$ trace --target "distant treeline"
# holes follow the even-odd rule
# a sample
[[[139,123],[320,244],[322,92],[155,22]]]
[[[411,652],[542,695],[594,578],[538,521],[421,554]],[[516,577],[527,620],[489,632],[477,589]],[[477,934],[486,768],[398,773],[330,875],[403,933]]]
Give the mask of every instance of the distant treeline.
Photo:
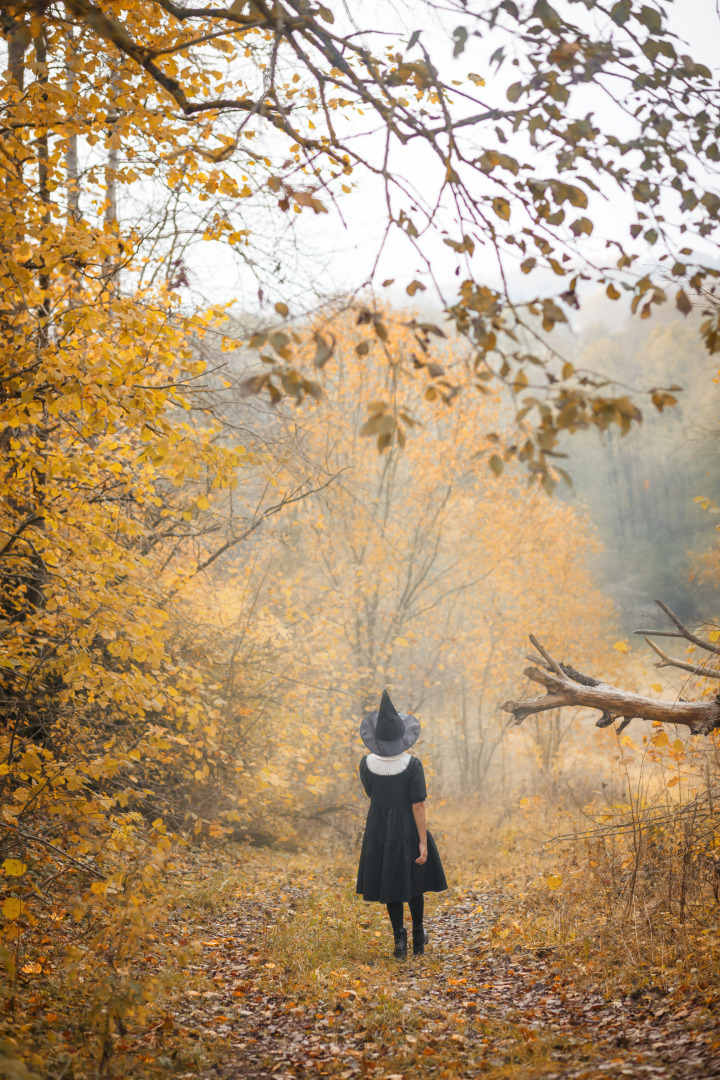
[[[617,430],[565,440],[574,484],[573,492],[564,491],[563,498],[587,504],[605,550],[597,559],[605,588],[615,600],[625,629],[637,626],[638,615],[654,612],[653,597],[661,596],[675,609],[695,618],[710,617],[717,608],[717,587],[697,573],[696,557],[716,543],[718,518],[694,501],[703,495],[716,503],[720,484],[720,456],[718,452],[718,396],[716,366],[703,348],[696,320],[659,316],[643,323],[633,319],[610,331],[605,321],[584,330],[574,343],[575,364],[602,373],[630,388],[682,386],[677,405],[660,413],[647,409],[641,426],[622,437]]]

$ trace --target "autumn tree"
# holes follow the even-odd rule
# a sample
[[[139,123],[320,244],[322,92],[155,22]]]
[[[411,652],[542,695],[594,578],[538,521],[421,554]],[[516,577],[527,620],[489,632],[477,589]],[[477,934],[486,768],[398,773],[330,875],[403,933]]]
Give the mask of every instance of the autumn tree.
[[[497,475],[478,458],[496,445],[486,434],[504,423],[498,398],[464,394],[441,414],[430,400],[415,408],[415,419],[409,417],[417,390],[400,359],[415,348],[411,314],[398,312],[388,324],[387,346],[397,365],[368,364],[364,332],[350,312],[334,318],[335,348],[324,369],[325,399],[291,423],[306,460],[322,461],[336,479],[319,498],[296,503],[283,520],[283,544],[261,558],[258,571],[267,581],[261,595],[285,634],[276,685],[275,736],[268,743],[271,773],[281,782],[286,773],[305,778],[304,791],[340,806],[359,751],[356,717],[376,703],[378,688],[387,684],[406,708],[419,712],[446,790],[478,791],[489,785],[488,774],[507,724],[497,709],[515,683],[515,663],[538,610],[552,621],[552,639],[561,650],[584,649],[602,669],[613,668],[613,653],[604,643],[612,632],[613,607],[592,582],[587,557],[595,543],[590,525],[572,506],[555,504],[512,469]],[[396,440],[380,456],[366,433],[381,436],[389,402],[408,433],[403,446]],[[535,741],[547,769],[561,748],[538,732]],[[464,347],[458,340],[446,343],[444,362],[451,367]],[[366,419],[366,400],[373,401],[373,415]],[[275,425],[289,424],[281,409]]]

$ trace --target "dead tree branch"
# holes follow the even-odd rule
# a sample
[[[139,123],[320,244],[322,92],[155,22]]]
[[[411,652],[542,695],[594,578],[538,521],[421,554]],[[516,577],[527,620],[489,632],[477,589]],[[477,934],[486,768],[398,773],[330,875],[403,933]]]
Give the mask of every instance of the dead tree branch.
[[[688,726],[692,734],[708,734],[720,725],[720,698],[695,702],[658,700],[631,693],[583,675],[568,665],[560,665],[531,634],[531,640],[552,670],[534,665],[523,670],[526,677],[546,687],[545,695],[519,701],[509,700],[500,708],[512,714],[516,725],[521,724],[527,716],[567,706],[595,708],[602,712],[596,726],[605,727],[617,719],[621,719],[620,730],[634,718]]]
[[[720,679],[720,669],[716,668],[709,668],[704,665],[694,665],[685,661],[670,656],[648,637],[645,634],[645,641],[656,653],[661,658],[661,662],[655,664],[656,668],[671,667],[675,667],[703,677],[715,679]]]
[[[713,654],[718,652],[717,644],[702,638],[688,629],[680,619],[664,602],[656,598],[655,602],[668,617],[675,627],[675,630],[663,630],[639,629],[633,632],[638,635],[654,637],[661,636],[684,638],[693,644]]]

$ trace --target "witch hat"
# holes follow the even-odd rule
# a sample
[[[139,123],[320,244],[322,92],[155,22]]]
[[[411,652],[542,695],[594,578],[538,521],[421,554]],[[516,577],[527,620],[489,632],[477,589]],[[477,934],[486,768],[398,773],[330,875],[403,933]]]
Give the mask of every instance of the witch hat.
[[[410,714],[398,712],[390,699],[387,689],[383,689],[379,709],[371,712],[362,719],[360,731],[362,740],[371,751],[381,757],[389,757],[403,752],[415,743],[420,733],[420,724],[416,717]]]

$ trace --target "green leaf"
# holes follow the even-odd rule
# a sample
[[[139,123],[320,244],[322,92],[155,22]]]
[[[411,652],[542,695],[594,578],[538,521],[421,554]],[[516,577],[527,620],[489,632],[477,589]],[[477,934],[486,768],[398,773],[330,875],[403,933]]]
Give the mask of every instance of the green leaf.
[[[537,0],[533,9],[533,16],[540,19],[545,28],[556,31],[562,28],[563,22],[558,13],[546,0]]]
[[[321,386],[318,382],[313,380],[303,379],[302,386],[303,391],[310,397],[318,401],[322,399],[324,395],[324,392]]]
[[[270,344],[277,353],[284,349],[290,345],[290,339],[288,335],[281,331],[277,331],[270,334],[268,340]]]
[[[316,332],[313,337],[316,346],[316,350],[313,362],[315,367],[319,368],[323,368],[333,354],[336,342],[335,336],[330,335],[330,341],[328,341]]]
[[[660,12],[655,9],[648,6],[643,6],[637,16],[638,20],[646,26],[651,33],[662,33],[662,17]]]
[[[395,418],[391,415],[387,413],[377,413],[364,422],[360,430],[360,435],[364,436],[388,434],[392,435],[396,425]]]
[[[543,476],[541,483],[543,488],[550,497],[557,487],[557,482],[547,471]]]
[[[462,26],[458,26],[453,32],[453,37],[455,40],[453,51],[453,56],[458,57],[464,51],[468,36],[468,32],[466,28]]]
[[[631,0],[620,0],[620,2],[616,3],[611,10],[610,15],[611,19],[619,26],[624,25],[630,17],[632,7]]]
[[[504,469],[504,463],[501,457],[497,454],[493,454],[488,461],[489,466],[496,476],[500,476]]]

